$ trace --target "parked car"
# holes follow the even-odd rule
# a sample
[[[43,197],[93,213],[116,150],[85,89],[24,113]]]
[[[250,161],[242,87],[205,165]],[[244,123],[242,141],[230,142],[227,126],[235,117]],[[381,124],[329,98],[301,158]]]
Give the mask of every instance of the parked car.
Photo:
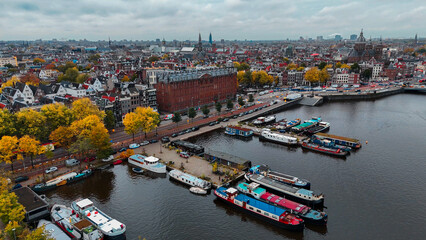
[[[196,131],[200,129],[198,128],[200,127],[196,126],[190,129],[193,131]]]
[[[140,147],[140,145],[136,143],[132,143],[134,144],[130,144],[129,147],[131,149],[135,149]]]
[[[91,162],[97,159],[94,157],[87,157],[82,161],[87,162]]]
[[[203,117],[204,119],[209,117],[209,115],[203,115]]]
[[[238,115],[235,115],[231,117],[234,119],[238,118]]]
[[[149,144],[150,142],[146,140],[142,142],[141,142],[140,146],[145,146]]]
[[[75,166],[75,165],[79,165],[80,163],[80,161],[76,159],[68,159],[65,161],[65,165],[68,167]]]
[[[178,134],[176,133],[174,133],[170,136],[174,138],[178,136]]]
[[[127,150],[127,148],[121,148],[121,150],[120,148],[118,152],[123,152]]]
[[[217,121],[216,120],[215,124],[219,124],[221,122]]]
[[[240,117],[244,116],[244,113],[241,113],[237,116]]]
[[[216,124],[216,122],[211,122],[210,121],[209,126],[212,126]]]
[[[27,180],[30,178],[27,176],[19,176],[15,178],[14,181],[15,183],[19,183]]]
[[[185,129],[185,133],[189,133],[193,131],[191,129],[187,129],[186,131]]]
[[[170,142],[170,141],[169,137],[166,136],[162,138],[161,141],[162,143],[166,143]]]
[[[56,167],[51,167],[45,170],[46,175],[47,174],[57,171],[59,169]]]
[[[182,135],[186,133],[184,130],[182,132],[181,130],[178,134],[178,135]]]
[[[228,122],[229,120],[229,118],[225,118],[221,121],[224,122]]]
[[[180,157],[187,158],[189,158],[189,154],[185,152],[181,152],[180,155]]]
[[[148,142],[153,143],[157,143],[159,141],[155,139],[153,139]]]

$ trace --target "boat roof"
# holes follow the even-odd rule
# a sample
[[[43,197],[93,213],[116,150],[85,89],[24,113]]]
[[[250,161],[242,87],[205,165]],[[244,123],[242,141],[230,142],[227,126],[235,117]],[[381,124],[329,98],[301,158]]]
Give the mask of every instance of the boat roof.
[[[236,129],[242,131],[247,131],[245,132],[252,131],[251,129],[250,129],[237,126],[229,125],[231,126],[227,126],[227,128],[231,128]]]
[[[130,157],[130,158],[141,161],[152,162],[150,163],[154,162],[158,162],[159,160],[160,159],[152,156],[149,156],[149,157],[139,154],[135,154],[131,156]]]
[[[195,183],[199,183],[201,186],[204,182],[205,183],[207,182],[201,179],[191,175],[183,172],[179,170],[174,169],[169,172],[169,174],[176,175],[176,176],[184,178]]]
[[[325,137],[330,138],[338,139],[347,141],[357,143],[361,142],[357,139],[351,138],[340,136],[324,133],[316,133],[317,136]]]
[[[60,180],[60,181],[68,179],[76,176],[78,174],[75,172],[72,172],[68,173],[61,175],[46,182],[46,183],[50,183]]]
[[[152,156],[148,156],[150,157],[146,157],[145,160],[145,161],[150,162],[158,162],[159,160],[160,159]]]
[[[303,123],[294,127],[293,128],[297,129],[307,127],[313,125],[313,123],[311,122],[306,122],[304,123]]]
[[[255,179],[260,182],[264,184],[267,184],[278,188],[292,193],[296,193],[299,189],[277,181],[267,178],[262,175],[256,174],[252,174],[251,178]]]
[[[40,228],[38,227],[44,226],[46,232],[50,235],[51,238],[58,240],[70,240],[72,239],[57,226],[51,222],[50,222],[46,220],[42,219],[39,223],[37,227]]]
[[[303,195],[305,195],[311,197],[313,196],[313,192],[312,191],[301,188],[302,189],[300,189],[296,192],[299,193]]]
[[[86,198],[86,199],[81,200],[77,202],[76,201],[76,205],[80,208],[84,208],[88,206],[93,204],[94,203],[90,200]]]
[[[285,210],[274,206],[264,202],[248,196],[244,194],[239,194],[234,198],[237,200],[243,202],[245,202],[249,205],[262,210],[266,212],[274,214],[279,216],[286,212]],[[227,189],[223,187],[221,187],[216,190],[223,194],[227,194],[226,193],[231,191],[233,192],[238,191],[234,188],[229,188]]]
[[[265,192],[265,189],[259,187],[258,188],[259,184],[253,182],[253,183],[248,184],[246,183],[242,183],[238,185],[238,187],[246,191],[248,191],[248,189],[251,189],[251,191],[259,195],[260,195]]]
[[[297,203],[286,199],[276,195],[266,192],[261,197],[261,199],[272,202],[276,204],[292,210],[297,212],[301,212],[308,207],[302,204]]]

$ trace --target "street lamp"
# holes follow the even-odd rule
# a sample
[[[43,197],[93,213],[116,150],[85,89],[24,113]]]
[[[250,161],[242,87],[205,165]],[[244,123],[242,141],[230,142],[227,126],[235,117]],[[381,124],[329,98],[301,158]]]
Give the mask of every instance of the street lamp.
[[[15,230],[17,229],[13,228],[12,231],[13,231],[14,239],[15,240],[16,240]]]

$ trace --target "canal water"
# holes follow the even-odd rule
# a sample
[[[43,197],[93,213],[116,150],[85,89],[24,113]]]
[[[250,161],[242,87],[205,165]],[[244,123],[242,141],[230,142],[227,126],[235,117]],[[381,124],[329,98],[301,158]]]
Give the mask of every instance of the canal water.
[[[128,239],[144,238],[149,239],[423,239],[426,234],[426,115],[425,96],[401,94],[374,101],[354,102],[328,103],[320,107],[297,107],[275,115],[279,119],[308,119],[314,116],[321,116],[323,120],[332,123],[329,133],[361,139],[364,147],[350,155],[345,159],[335,158],[296,148],[290,148],[272,143],[261,142],[255,137],[248,142],[227,136],[218,131],[193,139],[193,142],[215,150],[229,153],[252,161],[253,164],[266,164],[275,170],[310,180],[312,185],[311,189],[325,194],[325,205],[329,218],[328,227],[314,227],[308,225],[303,233],[293,233],[277,228],[231,208],[215,199],[214,195],[200,196],[191,194],[186,187],[171,181],[165,176],[155,176],[137,175],[126,165],[116,166],[110,170],[99,172],[85,181],[62,187],[46,195],[55,202],[67,204],[80,197],[89,198],[103,211],[126,224]]]

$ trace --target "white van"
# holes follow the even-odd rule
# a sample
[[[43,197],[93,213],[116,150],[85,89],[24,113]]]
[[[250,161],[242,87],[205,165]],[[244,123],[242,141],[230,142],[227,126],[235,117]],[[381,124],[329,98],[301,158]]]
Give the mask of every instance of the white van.
[[[65,161],[66,166],[69,167],[73,166],[81,164],[79,163],[81,162],[75,159],[69,159]]]

